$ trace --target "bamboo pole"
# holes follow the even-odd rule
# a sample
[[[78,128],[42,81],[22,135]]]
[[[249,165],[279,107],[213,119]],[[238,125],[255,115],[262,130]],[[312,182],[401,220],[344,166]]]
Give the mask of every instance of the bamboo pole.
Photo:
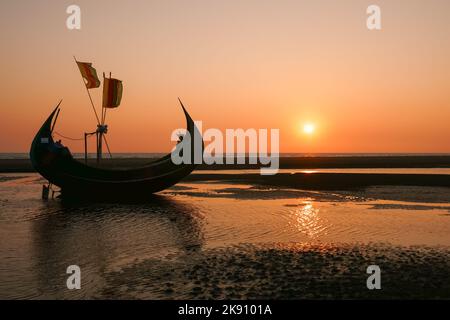
[[[89,134],[85,133],[84,134],[84,140],[85,156],[85,164],[87,165],[88,160],[87,147],[87,135]]]
[[[103,136],[103,132],[101,131],[99,132],[98,149],[98,159],[101,160],[102,158],[102,146]]]
[[[112,159],[112,155],[110,150],[109,145],[106,138],[106,135],[103,136],[104,140],[106,146],[111,159]]]
[[[100,124],[100,120],[97,113],[96,109],[91,96],[89,90],[86,85],[86,81],[85,83],[83,76],[82,79],[84,86],[86,90],[92,107],[97,120],[97,123]],[[78,62],[75,56],[73,56],[74,59],[76,63]],[[77,65],[78,67],[78,64]]]
[[[100,132],[96,131],[96,143],[97,149],[96,147],[97,153],[97,165],[98,165],[100,161],[99,152],[99,133]]]

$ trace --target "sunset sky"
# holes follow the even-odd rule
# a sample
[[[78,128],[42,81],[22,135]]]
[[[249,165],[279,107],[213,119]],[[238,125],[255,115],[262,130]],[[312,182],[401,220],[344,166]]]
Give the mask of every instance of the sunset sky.
[[[95,131],[96,124],[80,74],[72,56],[93,63],[99,74],[112,71],[113,77],[123,80],[124,90],[121,107],[108,111],[107,122],[110,130],[107,136],[113,152],[162,152],[171,150],[170,135],[173,129],[184,127],[184,118],[177,101],[180,96],[195,120],[203,120],[203,128],[280,128],[280,152],[332,153],[355,152],[450,152],[450,0],[400,0],[390,1],[336,0],[280,1],[251,0],[107,1],[29,1],[17,0],[0,2],[1,80],[0,152],[27,152],[34,134],[59,100],[64,99],[56,131],[71,137],[81,138],[84,131]],[[380,5],[382,12],[382,31],[369,31],[366,27],[366,8],[372,4]],[[81,6],[82,30],[68,30],[66,9],[71,3]],[[73,152],[82,151],[84,143],[64,140]],[[100,107],[101,88],[90,91]],[[309,123],[315,127],[312,133],[304,130]]]

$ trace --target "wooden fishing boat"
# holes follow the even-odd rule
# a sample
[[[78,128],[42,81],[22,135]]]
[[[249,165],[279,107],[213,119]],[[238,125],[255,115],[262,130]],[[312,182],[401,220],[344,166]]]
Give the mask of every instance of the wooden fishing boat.
[[[189,139],[190,161],[184,161],[180,164],[174,164],[170,153],[163,157],[144,166],[130,169],[107,169],[100,166],[102,155],[102,142],[104,141],[110,155],[111,153],[106,139],[107,127],[105,123],[106,111],[111,108],[116,108],[120,105],[122,96],[122,81],[103,74],[103,102],[101,110],[101,117],[99,117],[88,89],[98,88],[101,83],[97,76],[96,70],[92,67],[92,63],[80,62],[74,57],[84,82],[97,122],[97,130],[93,132],[84,134],[85,146],[85,159],[84,163],[75,159],[69,149],[53,138],[55,124],[59,115],[61,101],[44,123],[36,135],[31,145],[30,156],[33,167],[50,183],[43,187],[43,198],[47,198],[52,185],[59,186],[62,196],[80,196],[84,198],[110,198],[118,200],[139,197],[144,197],[172,186],[191,173],[195,167],[194,155],[197,150],[203,153],[203,142],[200,132],[181,101],[179,100],[186,119],[187,126],[186,133],[191,137],[200,137],[200,139]],[[87,137],[96,135],[97,153],[97,166],[88,166],[87,155]]]
[[[35,170],[51,183],[59,187],[63,196],[80,196],[84,198],[110,198],[114,199],[144,197],[172,186],[191,173],[195,167],[193,156],[194,152],[195,142],[191,144],[192,163],[175,165],[172,161],[170,153],[160,159],[141,167],[130,169],[107,169],[88,165],[74,158],[69,149],[54,141],[52,134],[52,129],[54,125],[55,116],[60,110],[59,104],[45,122],[37,133],[32,143],[30,153],[30,159]],[[187,132],[193,137],[200,134],[191,117],[183,105],[181,105],[184,112],[187,124]]]

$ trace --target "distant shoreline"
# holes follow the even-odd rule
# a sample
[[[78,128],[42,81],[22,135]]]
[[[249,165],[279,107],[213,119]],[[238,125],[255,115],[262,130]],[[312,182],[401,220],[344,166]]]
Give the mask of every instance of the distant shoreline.
[[[330,156],[294,157],[290,156],[286,157],[280,157],[280,169],[328,169],[351,168],[450,168],[450,155],[407,156]],[[29,159],[0,159],[0,173],[18,173],[35,172]],[[102,167],[109,168],[126,168],[139,167],[155,160],[155,158],[116,158],[112,159],[102,159]],[[259,169],[261,165],[252,165],[248,164],[240,165],[236,164],[230,165],[224,165],[217,164],[213,165],[199,165],[196,170],[238,170]],[[89,165],[96,165],[95,159],[89,159]],[[84,161],[80,158],[79,161]],[[247,158],[246,163],[249,163]]]
[[[344,157],[348,158],[361,157],[365,158],[370,157],[390,157],[388,158],[397,157],[450,157],[450,152],[438,152],[434,153],[280,153],[279,158],[339,158]],[[150,159],[159,158],[164,156],[169,152],[143,153],[123,153],[119,152],[117,153],[113,153],[114,158],[119,159]],[[29,152],[0,152],[0,159],[8,160],[19,159],[29,159]],[[71,154],[77,159],[84,159],[84,153],[75,152]],[[94,153],[88,153],[88,158],[95,159],[97,155]],[[105,152],[105,158],[109,157]]]

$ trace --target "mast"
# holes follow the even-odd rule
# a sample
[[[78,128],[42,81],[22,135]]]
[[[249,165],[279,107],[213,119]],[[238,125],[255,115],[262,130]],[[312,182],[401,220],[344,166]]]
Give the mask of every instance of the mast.
[[[90,94],[89,88],[92,88],[92,86],[88,86],[89,81],[84,80],[86,75],[80,70],[82,79],[84,84],[93,110],[97,121],[97,128],[99,127],[101,123],[94,104],[92,98]],[[97,162],[98,164],[101,158],[101,146],[99,150],[98,130],[98,128],[96,133],[97,139]],[[91,134],[89,133],[84,133],[85,155],[85,162],[87,165],[87,156],[88,158],[87,151],[87,137]],[[80,68],[79,63],[74,55],[73,57],[78,67]],[[98,80],[96,73],[95,74],[95,78]]]
[[[100,124],[100,121],[94,104],[92,98],[90,94],[89,88],[86,85],[86,81],[85,83],[84,79],[82,75],[82,79],[86,89],[91,105],[93,110],[96,117],[97,123]],[[73,56],[74,59],[78,66],[78,62],[75,56]]]
[[[87,165],[88,158],[87,143],[87,138],[88,134],[86,133],[84,133],[84,142],[85,158],[85,164]]]
[[[107,109],[106,107],[102,105],[102,123],[105,124],[106,118]],[[110,71],[109,75],[109,79],[113,78],[112,77],[112,73]],[[103,76],[105,80],[105,73],[103,73]],[[105,84],[105,81],[104,82]]]
[[[97,161],[98,165],[102,157],[103,140],[104,140],[109,154],[112,159],[112,156],[106,138],[105,134],[107,133],[107,124],[105,126],[106,110],[110,106],[105,104],[103,101],[101,112],[101,119],[98,115],[93,101],[89,89],[92,88],[98,88],[101,83],[97,76],[97,72],[93,66],[92,68],[92,63],[82,62],[77,61],[76,57],[74,55],[74,59],[79,69],[93,110],[97,121],[97,128],[95,132],[96,137]],[[87,164],[87,142],[86,138],[94,133],[85,133],[85,161]],[[105,85],[105,75],[103,72],[104,84]],[[114,107],[118,106],[118,102],[117,105],[112,105]],[[109,80],[111,80],[111,72]],[[105,86],[104,87],[104,94],[105,92]]]
[[[103,90],[102,113],[102,119],[100,125],[98,125],[99,138],[98,139],[98,154],[100,159],[102,156],[103,141],[104,141],[109,154],[112,159],[112,155],[106,138],[106,134],[108,130],[108,126],[106,124],[106,117],[107,109],[113,107],[117,107],[120,102],[120,98],[116,104],[111,104],[109,97],[113,89],[118,90],[110,86],[109,82],[113,80],[115,81],[119,81],[115,79],[112,79],[112,75],[110,71],[109,78],[106,78],[104,71],[103,73]]]
[[[99,129],[97,129],[96,134],[97,152],[97,164],[99,164],[101,159],[102,152],[100,142],[101,144],[101,140],[102,136]]]

